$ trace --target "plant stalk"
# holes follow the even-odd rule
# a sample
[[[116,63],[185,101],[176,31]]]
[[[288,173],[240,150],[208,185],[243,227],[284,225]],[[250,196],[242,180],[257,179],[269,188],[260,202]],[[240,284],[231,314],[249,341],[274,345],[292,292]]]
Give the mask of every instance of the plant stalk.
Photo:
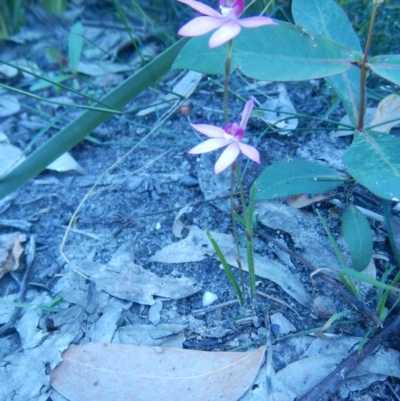
[[[366,100],[366,83],[367,73],[369,69],[367,65],[368,56],[371,44],[373,29],[376,17],[377,10],[378,4],[374,2],[371,16],[370,23],[366,45],[365,47],[363,60],[360,66],[361,71],[360,78],[360,109],[358,121],[357,126],[357,131],[363,132],[364,128],[364,119]]]
[[[231,63],[231,59],[232,49],[233,40],[232,39],[228,41],[227,48],[227,54],[225,62],[224,86],[224,93],[223,98],[224,106],[224,116],[225,124],[228,124],[229,120],[228,113],[228,97],[229,79]]]
[[[231,212],[233,228],[234,237],[236,248],[237,253],[236,260],[238,265],[241,285],[242,289],[242,294],[245,294],[245,288],[243,274],[240,251],[238,234],[236,220],[235,216],[234,199],[234,184],[235,170],[237,170],[237,164],[235,160],[231,167],[231,175],[230,196],[230,200]],[[240,184],[240,190],[242,187],[240,182]],[[241,195],[242,197],[242,192]]]

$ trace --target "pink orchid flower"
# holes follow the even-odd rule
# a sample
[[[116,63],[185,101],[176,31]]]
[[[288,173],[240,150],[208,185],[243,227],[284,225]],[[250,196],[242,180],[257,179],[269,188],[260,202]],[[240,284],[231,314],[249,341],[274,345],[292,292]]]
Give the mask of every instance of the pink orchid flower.
[[[245,5],[245,0],[220,0],[220,5],[221,13],[198,1],[192,0],[177,0],[182,3],[186,4],[200,13],[206,15],[195,18],[183,26],[178,32],[179,35],[189,37],[200,36],[218,28],[216,32],[211,37],[209,41],[210,48],[215,48],[227,42],[237,36],[241,32],[241,27],[248,28],[254,28],[266,25],[276,24],[271,18],[262,16],[239,19],[240,14],[243,12]]]
[[[212,125],[202,124],[190,124],[197,131],[211,138],[193,148],[188,152],[191,154],[197,154],[206,153],[227,146],[217,161],[214,168],[215,173],[218,174],[234,163],[240,153],[242,153],[255,162],[259,164],[260,162],[260,155],[256,148],[241,142],[244,136],[246,126],[254,105],[254,102],[251,98],[245,105],[240,124],[236,123],[230,123],[223,129]]]

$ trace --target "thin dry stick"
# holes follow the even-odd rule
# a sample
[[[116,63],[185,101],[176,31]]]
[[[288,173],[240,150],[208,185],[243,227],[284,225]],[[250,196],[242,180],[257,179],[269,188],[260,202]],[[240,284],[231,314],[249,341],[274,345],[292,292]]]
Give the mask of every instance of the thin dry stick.
[[[327,282],[328,282],[331,287],[332,292],[338,295],[343,298],[367,319],[372,320],[377,327],[382,327],[382,324],[379,318],[374,312],[367,308],[365,304],[359,300],[345,289],[340,286],[333,278],[319,271],[318,276]],[[260,232],[256,233],[264,239],[271,242],[276,246],[291,256],[299,261],[311,271],[313,272],[317,269],[310,262],[300,255],[299,255],[277,242],[272,237],[267,234]]]
[[[160,210],[156,212],[154,212],[138,215],[132,216],[128,216],[127,219],[129,219],[134,218],[135,220],[148,217],[163,214],[161,215],[168,213],[181,210],[182,208],[187,207],[197,206],[202,204],[209,203],[220,200],[228,199],[230,197],[230,193],[229,195],[222,195],[214,198],[203,200],[192,202],[185,205],[178,206],[173,208]],[[238,197],[241,193],[238,192],[234,193],[234,197]],[[249,191],[243,191],[246,193]],[[123,219],[121,219],[116,220],[119,221]],[[100,192],[101,191],[97,192],[96,193],[96,194]]]
[[[369,341],[366,344],[360,352],[358,351],[353,352],[350,356],[342,361],[333,372],[332,372],[324,379],[296,401],[315,401],[328,392],[334,392],[338,385],[346,379],[350,372],[356,368],[365,358],[374,352],[379,345],[395,330],[397,329],[400,324],[400,314],[398,314],[383,330],[378,333]]]

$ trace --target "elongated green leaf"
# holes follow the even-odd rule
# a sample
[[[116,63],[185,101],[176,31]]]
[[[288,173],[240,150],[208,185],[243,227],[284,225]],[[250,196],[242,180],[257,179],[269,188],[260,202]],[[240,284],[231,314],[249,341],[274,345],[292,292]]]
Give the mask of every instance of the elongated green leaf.
[[[225,273],[226,274],[234,289],[237,294],[239,301],[242,306],[244,305],[244,300],[242,292],[240,289],[239,285],[232,272],[221,249],[209,231],[206,231],[207,236],[213,246],[214,249],[220,261],[223,266]]]
[[[368,63],[370,67],[375,73],[388,80],[400,86],[400,55],[385,55],[383,56],[377,56],[370,59]]]
[[[290,160],[281,160],[266,168],[257,179],[255,184],[257,188],[256,199],[263,200],[302,194],[320,194],[328,192],[339,186],[345,178],[343,175],[330,168],[317,163],[300,159],[292,159]]]
[[[296,24],[301,26],[311,33],[321,35],[329,38],[342,44],[353,51],[362,52],[361,46],[358,38],[346,14],[336,2],[332,0],[293,0],[292,5],[292,13],[295,20]],[[342,101],[344,107],[349,115],[351,122],[355,125],[359,115],[360,95],[360,70],[353,66],[351,69],[341,74],[324,78],[327,82],[335,91]]]
[[[346,210],[342,216],[342,232],[348,246],[352,262],[353,268],[359,272],[363,271],[368,265],[372,257],[373,243],[371,229],[367,219],[354,205],[350,205]]]
[[[68,58],[69,66],[72,72],[76,74],[81,56],[83,45],[83,25],[79,22],[73,26],[69,35],[68,44]]]
[[[376,280],[366,275],[349,268],[345,268],[341,270],[341,273],[345,275],[370,284],[377,288],[381,288],[382,289],[391,291],[400,292],[400,288],[395,286],[389,285]]]
[[[357,181],[379,197],[390,200],[400,200],[400,138],[396,138],[388,134],[371,131],[367,131],[366,135],[356,132],[352,145],[348,148],[343,157],[343,161],[349,172]]]
[[[344,46],[327,38],[311,35],[302,29],[280,21],[277,25],[265,26],[253,29],[242,29],[241,33],[233,40],[231,72],[238,68],[245,75],[254,79],[278,81],[294,81],[318,78],[342,73],[350,69],[353,56],[351,52]],[[182,50],[173,64],[173,68],[179,68],[188,69],[208,74],[224,74],[224,69],[226,54],[226,45],[210,50],[208,43],[211,34],[193,38]]]
[[[98,126],[110,118],[111,114],[92,110],[88,110],[83,113],[38,149],[25,160],[4,177],[0,181],[0,199],[13,191],[41,172],[52,162],[64,153],[69,150],[87,136]],[[116,109],[120,109],[152,84],[164,74],[169,71],[173,61],[187,40],[185,37],[179,41],[165,51],[105,96],[101,101]]]

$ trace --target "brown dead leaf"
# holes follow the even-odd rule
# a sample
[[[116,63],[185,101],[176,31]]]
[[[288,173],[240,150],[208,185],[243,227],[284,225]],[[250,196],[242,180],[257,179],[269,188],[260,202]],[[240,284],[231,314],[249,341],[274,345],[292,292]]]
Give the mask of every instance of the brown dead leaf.
[[[108,401],[113,400],[136,401],[165,401],[188,400],[192,401],[215,400],[236,401],[251,387],[261,364],[265,347],[261,347],[256,351],[244,353],[226,352],[209,352],[171,348],[151,347],[117,344],[88,343],[83,345],[73,345],[63,354],[63,362],[51,373],[51,384],[56,390],[70,401]]]
[[[19,267],[19,259],[24,251],[23,247],[21,243],[26,241],[26,236],[22,234],[18,233],[8,234],[0,235],[0,278],[2,278],[6,273],[16,271]]]
[[[181,209],[178,212],[175,218],[172,228],[172,232],[174,236],[178,238],[182,238],[182,230],[186,227],[184,223],[182,222],[181,217],[186,213],[190,213],[194,209],[190,206],[186,206]]]
[[[68,270],[90,278],[95,283],[98,290],[103,291],[117,298],[146,305],[153,305],[155,302],[154,296],[173,299],[181,299],[192,295],[201,290],[201,285],[195,279],[184,277],[160,277],[136,264],[132,260],[131,256],[126,252],[116,256],[106,265],[95,262],[83,261],[71,261],[67,266]],[[68,299],[70,295],[61,290],[59,295]],[[70,293],[76,289],[67,291]]]
[[[188,236],[179,242],[173,243],[166,246],[154,254],[148,261],[150,262],[173,263],[182,263],[202,261],[208,257],[206,256],[213,256],[215,253],[214,249],[207,236],[205,231],[194,225],[190,227]],[[231,235],[214,232],[210,232],[216,241],[224,254],[234,247],[234,242]]]
[[[390,132],[391,128],[400,124],[400,96],[392,94],[385,97],[379,104],[370,125],[373,126],[378,124],[382,124],[373,129],[376,131],[388,133]],[[390,120],[397,120],[398,121],[392,121]],[[384,123],[388,121],[392,122]]]
[[[314,203],[322,201],[329,198],[331,196],[321,195],[317,195],[310,198],[307,195],[303,194],[301,195],[293,196],[288,198],[286,202],[287,202],[287,204],[298,209],[308,206]]]

